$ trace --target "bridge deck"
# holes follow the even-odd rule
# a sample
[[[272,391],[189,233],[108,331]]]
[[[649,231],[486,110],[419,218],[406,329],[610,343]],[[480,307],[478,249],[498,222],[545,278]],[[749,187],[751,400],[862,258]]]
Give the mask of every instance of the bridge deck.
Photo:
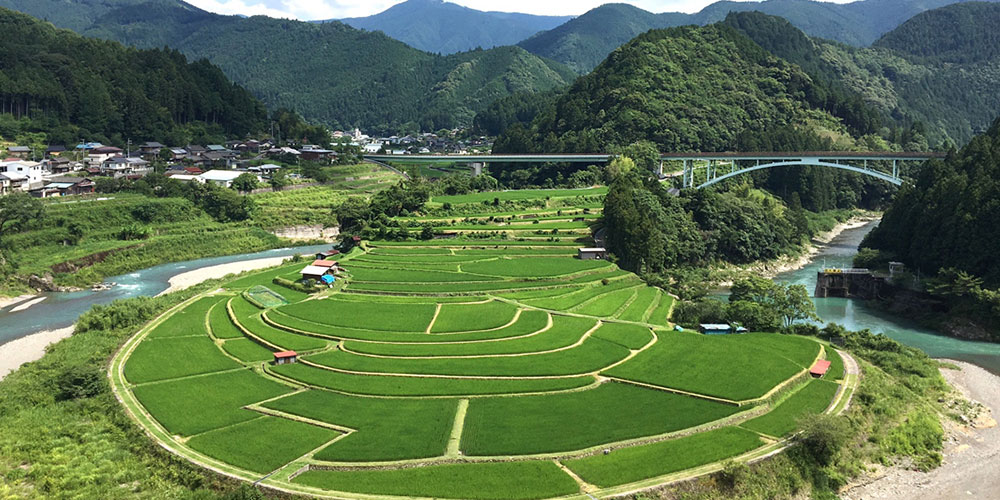
[[[805,158],[816,158],[838,160],[924,160],[944,157],[945,153],[925,152],[827,152],[709,152],[687,153],[662,153],[660,160],[783,160],[795,160]],[[518,154],[496,155],[445,155],[419,154],[417,155],[364,155],[365,159],[386,162],[421,163],[536,163],[544,162],[565,163],[606,163],[616,155],[604,154]]]

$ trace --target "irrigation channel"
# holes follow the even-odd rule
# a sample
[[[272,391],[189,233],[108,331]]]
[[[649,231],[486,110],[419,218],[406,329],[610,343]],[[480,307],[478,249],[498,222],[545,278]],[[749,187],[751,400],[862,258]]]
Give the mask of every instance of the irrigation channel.
[[[43,293],[37,296],[44,300],[24,310],[12,312],[19,304],[14,304],[0,309],[0,345],[40,331],[52,330],[69,326],[82,314],[94,305],[110,303],[115,300],[143,296],[155,296],[168,288],[170,278],[182,273],[218,265],[264,258],[290,256],[297,254],[309,255],[330,248],[329,244],[276,249],[254,253],[215,257],[165,264],[118,276],[106,278],[105,282],[116,283],[111,289],[99,291],[53,292]]]
[[[868,329],[876,333],[882,333],[904,344],[919,348],[935,358],[946,358],[964,361],[980,366],[1000,376],[1000,344],[962,340],[942,335],[899,317],[886,313],[868,305],[864,301],[840,298],[814,298],[818,315],[824,324],[832,322],[840,324],[851,330]],[[816,284],[817,273],[825,268],[852,267],[853,258],[861,241],[878,223],[874,222],[859,228],[846,230],[819,252],[811,262],[802,268],[779,275],[775,279],[782,282],[805,285],[811,294]]]

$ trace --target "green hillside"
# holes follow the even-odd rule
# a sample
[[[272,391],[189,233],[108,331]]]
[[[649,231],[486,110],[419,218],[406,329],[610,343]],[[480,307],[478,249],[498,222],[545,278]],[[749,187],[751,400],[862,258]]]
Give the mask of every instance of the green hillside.
[[[540,16],[516,13],[480,11],[441,0],[409,0],[393,6],[382,12],[368,17],[340,19],[340,21],[356,28],[382,32],[413,47],[433,53],[449,54],[479,48],[489,48],[514,44],[540,31],[551,29],[571,19],[571,16]]]
[[[671,27],[689,23],[688,15],[678,13],[654,14],[628,4],[607,4],[596,8],[554,29],[539,33],[518,44],[530,52],[564,63],[579,73],[587,73],[604,60],[611,51],[640,34],[650,29]]]
[[[263,106],[245,90],[232,84],[218,68],[204,61],[189,63],[183,55],[173,50],[134,50],[113,42],[85,38],[69,31],[59,30],[26,15],[0,8],[0,30],[5,34],[0,41],[0,110],[16,118],[31,119],[57,143],[71,143],[83,137],[115,142],[150,140],[166,141],[182,144],[192,136],[208,130],[232,136],[240,136],[266,129],[267,116]],[[25,125],[7,123],[0,134],[10,136]]]
[[[992,60],[1000,56],[1000,33],[996,28],[1000,20],[1000,5],[994,3],[976,2],[969,2],[949,6],[926,12],[916,16],[875,42],[874,46],[895,50],[909,59],[931,63],[951,63],[958,64],[979,62]]]
[[[531,125],[526,142],[522,128],[514,127],[497,141],[497,152],[517,152],[520,148],[581,152],[604,151],[642,141],[652,141],[662,151],[717,151],[783,147],[770,139],[786,133],[801,137],[804,132],[819,132],[838,141],[852,141],[840,121],[809,100],[815,85],[807,74],[800,69],[767,53],[752,41],[734,29],[722,24],[703,27],[684,27],[652,31],[640,36],[617,50],[590,74],[579,79],[551,110],[538,116]],[[818,141],[811,146],[821,146],[818,135],[810,135]]]
[[[419,51],[383,34],[358,30],[338,22],[309,23],[256,16],[249,18],[211,14],[179,2],[167,0],[109,3],[98,0],[78,0],[78,10],[89,14],[94,22],[80,29],[80,20],[70,21],[61,17],[48,17],[60,6],[54,2],[28,6],[14,0],[1,0],[0,6],[16,4],[40,17],[51,19],[58,25],[70,26],[87,35],[114,40],[140,47],[170,46],[191,57],[206,58],[272,108],[285,107],[298,111],[303,117],[337,128],[359,127],[384,131],[396,130],[406,125],[427,130],[471,124],[472,118],[495,98],[519,91],[549,90],[567,85],[575,75],[561,64],[539,58],[519,48],[503,48],[441,56]]]
[[[952,0],[864,0],[843,4],[805,0],[767,0],[760,2],[718,1],[693,14],[673,12],[656,14],[625,4],[607,4],[594,9],[554,29],[535,35],[518,44],[531,52],[565,63],[579,72],[586,73],[595,67],[614,49],[645,31],[689,24],[705,25],[721,21],[732,12],[756,11],[785,18],[808,35],[856,46],[867,46],[914,15],[924,11],[953,3]]]

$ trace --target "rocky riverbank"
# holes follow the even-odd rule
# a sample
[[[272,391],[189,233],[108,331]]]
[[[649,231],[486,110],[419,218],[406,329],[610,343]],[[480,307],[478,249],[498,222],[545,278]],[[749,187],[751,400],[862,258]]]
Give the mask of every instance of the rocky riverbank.
[[[867,214],[857,216],[836,225],[829,231],[818,234],[811,239],[810,243],[801,254],[790,256],[785,256],[772,260],[759,262],[744,266],[732,266],[721,270],[722,275],[729,277],[717,285],[722,288],[730,288],[733,282],[748,274],[772,278],[780,274],[797,270],[807,266],[824,247],[845,231],[863,227],[881,219],[881,214]]]
[[[959,498],[1000,499],[1000,430],[995,419],[1000,413],[1000,377],[972,364],[958,361],[942,360],[961,369],[941,368],[942,374],[959,395],[974,403],[969,406],[961,405],[952,409],[961,416],[957,419],[943,417],[946,434],[943,464],[938,468],[926,473],[900,467],[880,468],[869,478],[843,492],[842,497],[846,500],[908,500],[916,498],[923,500],[949,500]]]

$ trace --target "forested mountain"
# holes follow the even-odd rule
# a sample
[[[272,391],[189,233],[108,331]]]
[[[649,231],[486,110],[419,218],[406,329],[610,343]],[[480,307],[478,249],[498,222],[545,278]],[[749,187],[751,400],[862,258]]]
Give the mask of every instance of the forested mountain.
[[[1000,32],[997,28],[1000,23],[1000,3],[968,2],[949,6],[919,14],[875,42],[874,47],[891,49],[913,61],[936,64],[962,64],[993,60],[1000,56]]]
[[[404,128],[430,130],[471,124],[473,116],[496,99],[516,92],[544,91],[567,85],[575,75],[565,66],[533,55],[515,46],[438,56],[408,46],[381,33],[361,31],[338,22],[318,24],[256,16],[247,18],[206,13],[175,0],[149,0],[143,3],[125,0],[73,0],[74,9],[84,12],[92,5],[99,13],[86,28],[78,28],[82,33],[143,47],[172,47],[191,57],[206,58],[273,108],[284,107],[296,110],[306,118],[337,128],[361,127],[375,132],[394,131]],[[45,9],[59,10],[60,1],[45,0],[22,7],[60,23],[64,18],[47,16]],[[26,3],[21,0],[0,0],[0,6]]]
[[[540,31],[551,29],[570,20],[572,16],[543,16],[515,13],[479,11],[442,0],[409,0],[392,7],[381,13],[366,17],[341,19],[341,21],[356,28],[382,32],[413,47],[433,53],[448,54],[480,48],[489,48],[514,44]]]
[[[853,48],[834,43],[816,40],[824,62],[846,87],[859,94],[869,103],[900,124],[921,123],[932,146],[946,140],[956,145],[964,144],[975,134],[984,132],[1000,111],[1000,41],[993,27],[1000,23],[1000,3],[963,3],[947,6],[915,17],[886,35],[868,49]]]
[[[1000,165],[1000,119],[984,134],[976,137],[966,146],[943,161],[930,161],[913,183],[903,187],[885,214],[882,222],[865,240],[862,246],[889,252],[895,257],[927,275],[932,275],[942,268],[955,268],[983,278],[988,286],[1000,287],[1000,268],[997,264],[996,250],[1000,235]]]
[[[628,4],[605,4],[590,11],[551,30],[539,33],[518,44],[530,52],[564,63],[581,74],[587,73],[605,59],[610,52],[640,34],[653,29],[692,24],[687,14],[679,13],[655,14]]]
[[[723,24],[703,27],[689,26],[651,31],[636,38],[614,52],[590,74],[580,78],[549,112],[539,115],[528,130],[510,130],[496,143],[499,152],[518,152],[524,149],[579,152],[605,151],[640,141],[652,141],[663,151],[777,150],[791,146],[785,133],[812,142],[796,146],[821,146],[818,133],[852,143],[840,120],[823,110],[827,100],[809,76],[799,68],[769,54],[739,31]]]
[[[125,47],[115,42],[86,38],[66,30],[60,30],[26,15],[0,8],[0,111],[46,131],[52,143],[74,143],[82,138],[120,143],[127,137],[134,141],[153,140],[182,144],[208,132],[237,136],[267,130],[267,115],[263,105],[245,90],[232,84],[218,68],[203,60],[191,63],[179,52],[172,50],[138,50]],[[18,122],[4,124],[2,135],[13,136],[7,128],[20,130],[28,125]]]
[[[919,284],[925,293],[915,301],[907,291],[891,297],[889,306],[912,318],[918,318],[960,337],[1000,341],[1000,268],[997,264],[997,242],[1000,237],[1000,153],[1000,118],[987,132],[974,138],[962,149],[949,155],[946,159],[927,162],[914,183],[903,186],[877,228],[866,236],[857,259],[865,259],[857,265],[885,265],[890,261],[903,261],[912,272],[925,279]],[[913,281],[905,278],[900,285],[909,287]]]
[[[671,13],[655,14],[624,4],[608,4],[592,10],[552,30],[535,35],[518,44],[533,53],[565,63],[579,72],[584,73],[592,69],[618,46],[645,31],[689,24],[704,25],[721,21],[731,12],[757,11],[785,18],[810,36],[833,40],[855,46],[867,46],[914,15],[924,11],[953,3],[953,0],[862,0],[846,4],[839,4],[806,0],[765,0],[761,2],[722,1],[714,3],[695,14]]]

